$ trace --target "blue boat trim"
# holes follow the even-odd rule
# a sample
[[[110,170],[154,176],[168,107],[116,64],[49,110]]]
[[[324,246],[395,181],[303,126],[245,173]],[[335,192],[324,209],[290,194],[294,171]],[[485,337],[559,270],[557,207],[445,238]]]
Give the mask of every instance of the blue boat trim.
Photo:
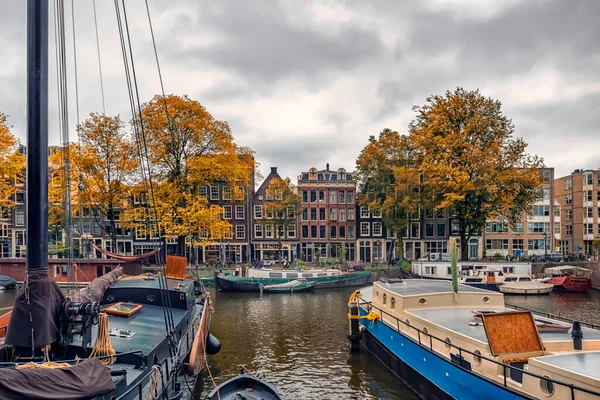
[[[359,311],[361,316],[366,316],[369,311],[375,310],[387,319],[391,318],[396,321],[397,328],[378,320],[364,324],[363,346],[372,353],[402,381],[424,399],[452,398],[461,399],[480,399],[483,392],[488,399],[536,399],[508,386],[507,379],[507,373],[504,374],[504,385],[490,378],[470,370],[470,362],[463,357],[467,354],[474,356],[473,352],[448,343],[441,339],[412,326],[368,302],[361,300]],[[571,384],[535,374],[481,355],[477,354],[479,358],[503,367],[505,371],[523,374],[546,380],[554,384],[570,388],[571,398],[575,399],[575,390],[600,397],[600,393]],[[382,358],[386,357],[386,353],[393,354],[393,358],[408,368],[407,372],[414,376],[411,370],[429,382],[429,386],[420,384],[414,384],[395,368],[383,362]],[[451,360],[444,357],[432,350],[434,340],[443,343],[458,351]],[[418,332],[418,339],[407,336],[400,331],[400,323]],[[439,393],[445,393],[449,397],[444,397]],[[432,389],[437,395],[431,394]]]

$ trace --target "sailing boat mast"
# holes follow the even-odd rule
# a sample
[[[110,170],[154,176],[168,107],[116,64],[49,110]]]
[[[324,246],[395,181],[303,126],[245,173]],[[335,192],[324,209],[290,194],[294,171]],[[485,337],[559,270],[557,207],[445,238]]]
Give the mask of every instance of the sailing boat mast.
[[[26,225],[27,229],[26,248],[26,265],[27,271],[31,271],[47,269],[48,265],[48,129],[48,0],[28,0],[27,9],[27,116],[26,211]]]

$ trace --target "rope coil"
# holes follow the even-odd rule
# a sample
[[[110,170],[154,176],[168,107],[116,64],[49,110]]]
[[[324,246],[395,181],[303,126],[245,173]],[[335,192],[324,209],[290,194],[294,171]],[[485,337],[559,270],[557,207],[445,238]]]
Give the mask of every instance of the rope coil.
[[[90,358],[92,357],[105,356],[110,356],[99,361],[104,365],[113,364],[116,360],[115,356],[116,352],[112,346],[108,327],[108,315],[104,313],[99,314],[98,332],[95,344],[90,354]]]

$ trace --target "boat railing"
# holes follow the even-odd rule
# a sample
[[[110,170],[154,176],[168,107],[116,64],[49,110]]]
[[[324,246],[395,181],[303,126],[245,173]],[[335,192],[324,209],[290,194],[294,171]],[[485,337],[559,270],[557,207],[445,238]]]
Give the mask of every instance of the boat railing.
[[[360,298],[358,303],[367,305],[369,311],[374,309],[378,311],[382,317],[382,322],[384,315],[396,321],[396,330],[401,334],[401,324],[417,332],[417,339],[408,335],[403,335],[408,339],[418,344],[432,353],[440,357],[440,353],[434,349],[434,343],[440,343],[447,347],[458,351],[459,362],[450,361],[455,365],[467,371],[475,373],[487,380],[496,383],[498,382],[481,373],[466,368],[463,364],[464,358],[464,354],[469,354],[475,359],[484,360],[493,364],[503,369],[503,387],[514,389],[516,388],[509,386],[508,382],[510,371],[536,378],[542,381],[550,382],[556,385],[568,388],[571,394],[571,400],[575,400],[575,393],[577,391],[592,395],[600,398],[600,392],[588,389],[569,383],[561,381],[545,376],[540,375],[490,358],[455,345],[438,337],[413,326],[380,308]],[[515,382],[511,377],[511,381]],[[389,322],[387,321],[389,327]]]
[[[157,364],[159,368],[158,373],[160,376],[160,384],[157,398],[166,397],[170,386],[173,386],[177,379],[178,371],[169,371],[169,362],[170,358],[167,357]],[[129,388],[128,390],[119,397],[112,396],[109,400],[118,400],[128,398],[137,391],[137,399],[140,400],[144,399],[144,387],[149,383],[152,374],[156,373],[153,367],[151,369],[140,378],[139,377],[138,383]],[[173,364],[170,369],[173,370]],[[165,375],[167,379],[165,382]]]
[[[527,308],[511,304],[505,304],[506,307],[511,308],[518,310],[529,311],[536,315],[544,317],[558,320],[563,322],[567,322],[572,324],[575,320],[563,317],[558,316],[553,314],[541,312],[536,310],[532,310]],[[586,322],[577,321],[583,326],[593,329],[596,329],[600,330],[600,325],[598,325]]]

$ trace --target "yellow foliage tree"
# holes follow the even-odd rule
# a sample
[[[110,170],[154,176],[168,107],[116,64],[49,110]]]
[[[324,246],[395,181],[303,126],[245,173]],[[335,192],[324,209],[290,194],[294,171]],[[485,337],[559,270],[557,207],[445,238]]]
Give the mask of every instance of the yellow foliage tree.
[[[533,203],[540,198],[541,177],[538,168],[543,167],[543,160],[525,152],[527,145],[522,138],[513,139],[514,127],[511,120],[502,114],[500,102],[483,96],[477,91],[467,91],[458,87],[454,92],[449,91],[443,96],[433,96],[428,98],[425,105],[413,108],[418,115],[410,125],[410,137],[424,188],[430,193],[438,209],[450,209],[452,219],[457,220],[459,227],[461,255],[462,260],[468,259],[468,241],[472,236],[480,233],[487,220],[501,220],[513,225],[528,213]]]
[[[382,215],[382,219],[387,229],[392,229],[399,243],[397,251],[403,258],[403,248],[402,239],[410,227],[411,219],[418,218],[419,205],[422,201],[421,194],[420,175],[414,159],[413,148],[409,137],[385,128],[378,137],[370,136],[369,142],[362,150],[357,160],[356,175],[362,190],[357,197],[358,203],[373,210],[379,209]]]
[[[81,147],[77,153],[73,155],[75,168],[80,174],[80,178],[83,188],[78,194],[80,198],[79,206],[94,208],[104,217],[106,231],[111,237],[113,251],[117,250],[116,233],[115,225],[117,213],[126,206],[129,193],[129,188],[138,165],[131,139],[123,129],[123,123],[118,116],[111,117],[101,114],[91,113],[89,118],[78,126]]]
[[[25,168],[25,156],[17,150],[18,142],[11,132],[7,116],[0,111],[0,174],[5,179],[0,179],[0,207],[4,210],[9,210],[15,205],[14,198],[15,194],[20,190],[16,184],[22,184],[24,181],[23,176],[23,172]]]
[[[247,149],[239,148],[234,142],[230,128],[226,122],[216,120],[200,103],[185,96],[170,95],[165,97],[157,96],[143,106],[140,120],[143,128],[142,141],[146,143],[153,178],[157,179],[155,197],[160,226],[164,236],[178,237],[178,254],[184,254],[184,246],[186,238],[201,238],[205,241],[218,241],[230,235],[231,230],[227,222],[219,220],[216,216],[222,215],[222,207],[211,206],[206,198],[200,195],[200,187],[216,184],[229,187],[232,192],[234,200],[246,199],[247,191],[253,180],[254,161],[253,154]]]
[[[277,257],[278,261],[282,261],[282,239],[287,237],[288,228],[292,227],[296,228],[297,215],[302,212],[301,205],[301,196],[297,193],[297,189],[288,176],[284,179],[276,177],[270,181],[265,193],[265,200],[263,204],[263,217],[259,221],[265,232],[269,229],[273,229],[275,237],[278,241],[278,250]]]

